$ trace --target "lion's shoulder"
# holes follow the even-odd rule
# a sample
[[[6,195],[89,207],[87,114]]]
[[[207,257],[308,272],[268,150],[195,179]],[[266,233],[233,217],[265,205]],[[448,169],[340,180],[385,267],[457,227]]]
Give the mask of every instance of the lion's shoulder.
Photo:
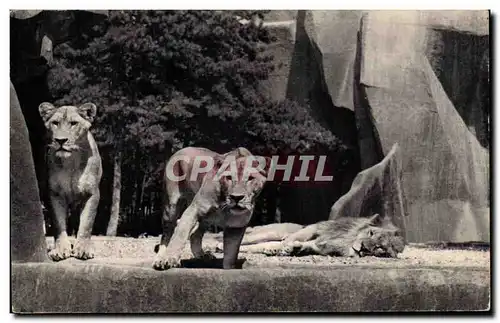
[[[90,131],[87,134],[87,138],[89,145],[89,151],[91,152],[91,156],[99,160],[100,163],[101,159],[98,146],[96,141],[95,141],[94,137]]]

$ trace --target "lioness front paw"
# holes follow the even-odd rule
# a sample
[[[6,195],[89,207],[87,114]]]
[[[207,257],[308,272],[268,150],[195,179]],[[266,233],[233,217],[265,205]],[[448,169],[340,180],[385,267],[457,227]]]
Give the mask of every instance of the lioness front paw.
[[[86,240],[77,240],[74,247],[72,251],[72,256],[78,259],[85,260],[91,259],[94,258],[94,254],[92,250],[90,245],[90,241]]]
[[[52,250],[50,250],[48,254],[50,258],[54,261],[60,261],[68,258],[71,257],[72,247],[71,242],[67,239],[63,239],[56,241],[55,246]]]
[[[171,268],[176,268],[181,266],[181,260],[179,256],[162,256],[157,254],[153,263],[153,268],[157,270],[165,270]]]

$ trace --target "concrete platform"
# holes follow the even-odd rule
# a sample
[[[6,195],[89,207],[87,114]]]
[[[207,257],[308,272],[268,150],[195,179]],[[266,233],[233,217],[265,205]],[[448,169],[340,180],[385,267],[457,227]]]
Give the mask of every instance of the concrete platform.
[[[159,239],[107,238],[95,237],[96,259],[81,261],[73,258],[57,263],[12,263],[12,312],[17,313],[153,313],[180,312],[260,312],[281,311],[304,312],[438,311],[488,310],[490,306],[490,283],[489,250],[468,250],[438,246],[432,247],[410,246],[400,255],[400,259],[383,259],[371,257],[354,260],[345,258],[313,256],[303,257],[267,257],[263,255],[240,254],[242,269],[228,270],[195,267],[220,267],[218,263],[202,264],[186,260],[183,266],[192,268],[171,269],[163,272],[152,270],[152,248]],[[209,248],[216,241],[207,240]]]

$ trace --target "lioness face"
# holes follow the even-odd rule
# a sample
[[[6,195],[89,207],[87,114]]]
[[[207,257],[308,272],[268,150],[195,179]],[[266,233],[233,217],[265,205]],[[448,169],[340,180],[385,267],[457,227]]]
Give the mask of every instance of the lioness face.
[[[50,150],[59,158],[67,158],[71,156],[73,152],[80,149],[80,144],[86,141],[88,131],[91,126],[96,114],[96,106],[92,103],[87,103],[78,107],[74,106],[62,106],[58,108],[51,104],[44,102],[39,107],[40,114],[51,137],[51,141],[49,145]]]
[[[266,172],[263,170],[258,170],[255,160],[248,159],[247,157],[242,157],[235,160],[232,171],[222,175],[220,181],[221,189],[224,193],[225,199],[223,208],[234,215],[240,215],[252,213],[254,209],[256,199],[261,192],[266,181]]]

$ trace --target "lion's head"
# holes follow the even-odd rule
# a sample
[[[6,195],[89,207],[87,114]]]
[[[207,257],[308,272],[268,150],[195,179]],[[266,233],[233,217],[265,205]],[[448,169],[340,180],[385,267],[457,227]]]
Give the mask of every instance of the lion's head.
[[[56,107],[50,103],[44,102],[39,105],[39,111],[41,116],[50,135],[50,140],[49,149],[54,153],[56,157],[63,158],[67,158],[71,156],[73,152],[79,150],[82,143],[87,142],[87,133],[93,122],[96,114],[96,106],[92,103],[86,103],[77,107],[75,106],[66,106]]]
[[[400,229],[395,226],[390,219],[381,217],[379,214],[374,214],[369,220],[359,231],[356,241],[353,246],[353,249],[357,251],[359,255],[364,256],[371,255],[381,257],[397,257],[397,254],[402,252],[405,247],[405,241],[401,233]]]
[[[259,156],[244,156],[246,157],[230,158],[216,161],[215,171],[212,178],[218,187],[220,206],[221,211],[225,214],[225,222],[228,227],[242,227],[247,225],[255,208],[256,199],[262,191],[267,179],[267,166],[270,162],[267,158]]]

